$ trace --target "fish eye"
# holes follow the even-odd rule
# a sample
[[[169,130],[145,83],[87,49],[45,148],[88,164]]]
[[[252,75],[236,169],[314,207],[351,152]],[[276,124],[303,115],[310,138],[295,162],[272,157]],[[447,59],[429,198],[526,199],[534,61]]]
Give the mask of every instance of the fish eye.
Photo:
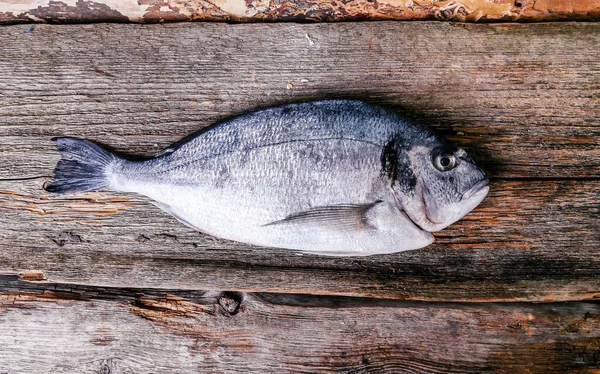
[[[441,171],[448,171],[452,169],[457,165],[457,161],[455,155],[451,154],[442,153],[437,155],[433,158],[433,163],[436,169],[440,170]]]

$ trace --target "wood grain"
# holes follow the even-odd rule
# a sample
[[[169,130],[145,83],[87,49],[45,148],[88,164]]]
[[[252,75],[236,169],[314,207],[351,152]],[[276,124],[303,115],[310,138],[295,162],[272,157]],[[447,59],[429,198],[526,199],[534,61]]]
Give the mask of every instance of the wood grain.
[[[25,25],[0,28],[3,52],[0,58],[0,218],[0,270],[10,273],[35,271],[40,279],[93,285],[302,293],[439,301],[538,301],[593,300],[599,293],[599,234],[600,156],[598,149],[600,109],[600,66],[597,61],[600,38],[600,24],[473,25],[468,27],[441,23],[380,23],[300,25],[288,24],[240,25],[213,24],[37,26],[32,34]],[[339,259],[314,256],[223,241],[194,232],[150,205],[145,198],[125,194],[97,193],[63,198],[46,195],[41,188],[59,158],[49,139],[60,134],[87,137],[121,151],[147,155],[212,122],[243,111],[284,102],[333,97],[360,98],[394,107],[429,124],[465,147],[493,178],[490,197],[471,215],[437,235],[437,243],[426,249],[387,256]]]
[[[187,292],[178,291],[142,293],[138,290],[88,287],[59,284],[27,284],[12,277],[0,276],[0,372],[142,373],[149,372],[174,373],[202,372],[221,373],[273,372],[414,373],[550,373],[593,372],[598,369],[597,357],[600,349],[600,306],[595,303],[529,304],[474,304],[401,302],[358,298],[271,294],[247,294],[199,291]]]
[[[405,373],[544,373],[599,372],[600,277],[600,153],[598,149],[600,109],[599,24],[474,25],[379,23],[303,25],[289,24],[238,25],[216,24],[37,26],[0,27],[0,247],[0,373],[70,372],[97,373],[288,372]],[[123,152],[149,154],[214,121],[258,107],[294,101],[333,97],[358,98],[392,107],[429,124],[464,147],[492,176],[490,196],[472,214],[436,235],[436,243],[426,249],[368,258],[328,258],[219,240],[190,230],[137,195],[102,192],[63,197],[46,194],[42,189],[59,157],[48,139],[59,134],[87,137]]]
[[[218,239],[193,231],[151,205],[147,199],[130,194],[92,193],[62,198],[42,192],[43,179],[30,181],[0,182],[0,251],[0,268],[16,273],[27,270],[40,271],[48,280],[73,283],[146,288],[207,289],[343,295],[420,300],[469,301],[553,301],[593,299],[600,297],[600,222],[596,219],[600,213],[600,181],[493,181],[489,197],[470,215],[436,235],[436,243],[425,249],[389,255],[381,255],[364,258],[331,258],[312,255],[299,255],[293,251],[256,247]]]
[[[467,0],[449,1],[427,0],[380,0],[328,1],[304,0],[306,1],[282,0],[277,2],[233,0],[122,0],[118,1],[106,0],[89,1],[79,0],[65,0],[61,1],[41,0],[17,1],[8,0],[0,3],[0,23],[24,23],[39,22],[62,23],[101,22],[144,22],[148,23],[163,22],[192,21],[303,21],[400,20],[436,20],[471,22],[512,21],[553,21],[558,20],[587,21],[600,19],[600,4],[593,0]]]
[[[47,174],[56,160],[50,138],[61,134],[88,137],[121,151],[149,154],[186,135],[225,117],[260,107],[296,101],[327,98],[357,98],[392,107],[426,123],[463,146],[493,176],[505,178],[599,178],[600,67],[598,63],[600,24],[458,25],[443,23],[381,23],[301,25],[291,24],[236,25],[214,24],[37,26],[32,34],[25,25],[0,28],[3,44],[0,67],[0,178],[18,178]]]

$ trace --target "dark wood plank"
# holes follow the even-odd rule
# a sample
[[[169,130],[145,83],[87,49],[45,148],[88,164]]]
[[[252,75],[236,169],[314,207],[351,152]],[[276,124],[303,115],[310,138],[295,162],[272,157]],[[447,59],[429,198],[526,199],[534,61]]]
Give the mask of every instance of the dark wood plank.
[[[151,205],[147,199],[130,194],[92,193],[69,197],[52,196],[40,190],[44,179],[0,183],[0,268],[15,273],[30,270],[41,271],[48,280],[73,283],[148,288],[214,289],[348,295],[419,300],[471,301],[552,301],[595,299],[600,295],[600,223],[597,218],[600,213],[600,181],[492,181],[490,195],[476,210],[462,220],[437,234],[436,243],[424,249],[390,255],[361,258],[333,258],[310,255],[299,255],[293,251],[255,247],[218,239],[193,231]]]
[[[494,177],[600,178],[600,69],[597,62],[600,46],[600,24],[464,25],[441,23],[378,23],[301,25],[293,24],[232,25],[216,24],[38,26],[29,34],[27,25],[0,28],[0,38],[3,44],[0,62],[0,178],[16,178],[47,174],[55,161],[55,152],[48,139],[61,134],[89,137],[123,151],[149,154],[188,134],[225,117],[259,107],[295,101],[326,98],[361,98],[373,103],[389,105],[427,123],[464,146]]]
[[[44,285],[19,282],[12,277],[0,276],[0,370],[11,373],[24,372],[131,373],[154,372],[264,373],[268,372],[355,373],[576,373],[597,373],[600,344],[600,306],[596,303],[524,304],[472,304],[403,302],[355,298],[296,295],[172,291],[168,294],[144,290],[99,288],[53,284]]]
[[[0,8],[0,23],[24,23],[39,22],[62,23],[97,22],[156,22],[195,21],[339,21],[362,20],[427,20],[431,19],[473,22],[506,21],[551,21],[558,20],[587,21],[600,19],[600,5],[597,1],[547,0],[471,0],[449,1],[417,0],[358,0],[346,2],[309,0],[305,1],[282,0],[275,3],[258,1],[228,0],[206,0],[202,1],[182,0],[175,2],[166,2],[162,0],[146,0],[142,1],[126,0],[115,1],[111,0],[65,0],[61,1],[38,0],[4,2]]]

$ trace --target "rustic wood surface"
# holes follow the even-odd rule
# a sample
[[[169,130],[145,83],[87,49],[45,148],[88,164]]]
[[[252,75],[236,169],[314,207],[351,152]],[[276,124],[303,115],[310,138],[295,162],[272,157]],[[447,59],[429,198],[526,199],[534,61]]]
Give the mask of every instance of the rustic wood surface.
[[[24,25],[0,28],[5,46],[0,61],[0,158],[0,205],[2,221],[0,263],[5,272],[40,271],[51,281],[121,286],[313,293],[433,300],[591,300],[600,292],[599,177],[600,66],[598,62],[600,24],[475,25],[468,27],[438,23],[313,24],[229,25],[215,24],[40,26],[31,34]],[[426,249],[392,255],[341,259],[298,254],[285,250],[257,248],[204,236],[184,226],[152,206],[146,198],[126,194],[98,193],[66,197],[52,196],[41,190],[59,157],[49,139],[60,134],[87,137],[125,152],[149,154],[216,120],[256,107],[300,100],[349,96],[392,106],[426,122],[462,145],[492,175],[491,194],[480,207],[460,222],[437,234],[437,242]]]
[[[0,369],[0,373],[61,372],[196,372],[294,371],[299,372],[554,372],[597,371],[600,342],[598,334],[600,283],[600,148],[600,23],[524,24],[376,23],[303,24],[212,24],[35,26],[19,25],[0,28],[0,271]],[[492,176],[490,196],[465,219],[436,234],[436,243],[426,249],[366,258],[330,258],[241,244],[204,236],[182,225],[138,195],[101,192],[62,197],[45,193],[42,189],[59,157],[49,138],[60,135],[87,137],[122,152],[148,155],[217,120],[262,106],[321,98],[358,98],[392,107],[426,123],[463,146]]]
[[[142,288],[205,289],[309,293],[436,301],[543,301],[592,300],[600,297],[600,253],[598,229],[600,183],[596,181],[492,181],[490,195],[478,209],[458,223],[436,234],[436,243],[425,249],[389,255],[348,258],[335,258],[310,255],[299,255],[292,251],[257,247],[218,239],[193,231],[148,203],[147,199],[131,195],[95,193],[63,198],[41,193],[43,178],[32,181],[0,182],[0,224],[5,230],[0,231],[0,268],[7,272],[38,271],[48,280],[82,284],[138,287]]]
[[[599,25],[592,23],[546,24],[500,24],[496,25],[381,22],[304,25],[283,24],[249,25],[208,24],[36,26],[31,33],[28,25],[0,28],[0,37],[3,43],[0,58],[0,100],[1,150],[0,178],[30,177],[49,174],[58,157],[49,139],[57,135],[87,136],[121,151],[150,154],[185,135],[228,116],[260,107],[294,101],[327,98],[357,98],[393,107],[432,125],[451,140],[459,141],[492,176],[504,178],[600,178],[599,126],[600,104]]]
[[[0,284],[6,291],[0,294],[0,372],[13,373],[59,372],[78,373],[242,373],[253,372],[328,373],[332,372],[351,373],[598,373],[600,348],[600,305],[588,302],[551,304],[427,303],[309,295],[253,294],[202,292],[137,293],[133,290],[61,285],[25,285],[11,277],[0,276]]]
[[[303,22],[320,21],[383,20],[434,20],[472,22],[525,21],[553,21],[558,20],[587,21],[600,19],[600,3],[596,0],[402,0],[356,0],[352,1],[288,0],[269,1],[261,0],[99,0],[58,0],[5,0],[0,3],[0,24],[44,22],[57,23],[107,22],[142,22],[147,23],[189,21],[299,21]]]

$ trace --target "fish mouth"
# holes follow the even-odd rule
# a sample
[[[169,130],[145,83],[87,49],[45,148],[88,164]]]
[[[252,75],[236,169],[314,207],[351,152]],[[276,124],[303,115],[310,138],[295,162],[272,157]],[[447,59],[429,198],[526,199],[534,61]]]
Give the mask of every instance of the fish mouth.
[[[396,205],[402,214],[412,222],[415,226],[423,231],[430,232],[438,231],[446,227],[451,223],[456,222],[459,218],[455,219],[450,222],[438,222],[432,218],[429,211],[430,209],[425,198],[425,192],[428,188],[418,181],[417,184],[421,187],[416,189],[420,191],[420,198],[424,209],[423,213],[424,219],[418,221],[409,215],[404,208],[396,191],[392,189],[392,193]],[[489,179],[484,177],[463,194],[461,200],[472,204],[477,203],[485,197],[489,191]],[[460,218],[470,211],[478,204],[475,204],[462,214],[460,214]]]
[[[488,179],[487,177],[482,180],[476,184],[464,193],[461,199],[461,201],[468,200],[476,196],[482,195],[484,191],[486,194],[489,189],[487,186],[489,182],[489,177]]]

